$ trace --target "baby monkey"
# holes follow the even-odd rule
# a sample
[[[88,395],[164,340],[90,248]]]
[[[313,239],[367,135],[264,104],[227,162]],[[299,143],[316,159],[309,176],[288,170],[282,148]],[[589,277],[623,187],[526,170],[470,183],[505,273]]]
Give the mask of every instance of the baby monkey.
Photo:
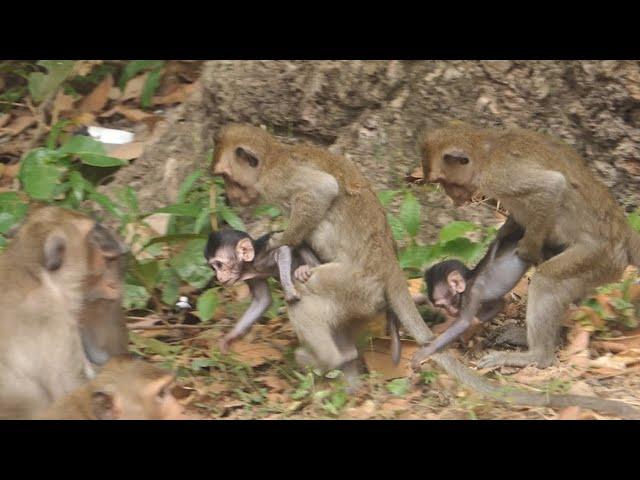
[[[495,240],[491,244],[487,253],[475,268],[471,270],[458,260],[449,260],[436,264],[425,272],[425,281],[428,298],[436,307],[443,308],[448,314],[457,319],[448,329],[427,345],[415,353],[412,359],[412,365],[416,368],[427,358],[452,342],[470,328],[474,317],[483,323],[492,320],[504,307],[504,296],[515,287],[518,282],[532,265],[517,255],[518,242],[524,235],[524,229],[509,219],[504,227],[500,229]],[[547,259],[559,253],[562,249],[545,246],[543,253]]]
[[[286,245],[270,251],[266,249],[271,233],[254,240],[245,232],[229,229],[210,233],[204,254],[208,263],[215,272],[217,280],[224,286],[230,286],[239,281],[246,281],[250,289],[252,300],[250,306],[233,328],[221,341],[220,348],[223,353],[228,352],[229,345],[238,338],[244,335],[254,322],[258,320],[271,305],[272,300],[267,278],[278,277],[282,285],[286,303],[295,303],[301,298],[293,284],[291,275],[302,282],[306,282],[311,274],[311,269],[321,263],[312,250],[303,245],[293,250]]]

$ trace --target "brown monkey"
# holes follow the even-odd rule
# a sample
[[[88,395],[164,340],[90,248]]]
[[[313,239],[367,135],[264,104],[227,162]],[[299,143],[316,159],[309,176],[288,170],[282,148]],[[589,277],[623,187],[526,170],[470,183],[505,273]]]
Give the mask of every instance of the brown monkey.
[[[85,420],[169,420],[184,419],[182,408],[172,394],[171,389],[175,379],[173,374],[152,364],[126,356],[115,356],[109,360],[95,378],[57,401],[47,409],[35,415],[34,419]]]
[[[227,353],[230,344],[244,335],[251,326],[264,314],[271,304],[271,296],[266,278],[277,277],[282,284],[287,303],[293,303],[301,299],[292,281],[291,274],[300,282],[306,282],[312,274],[312,269],[321,263],[312,250],[304,244],[293,250],[286,245],[270,251],[265,249],[272,234],[266,234],[254,241],[246,232],[228,229],[210,233],[204,253],[207,262],[215,272],[217,280],[224,285],[231,285],[239,281],[246,281],[249,286],[252,297],[251,305],[236,324],[230,333],[224,336],[220,343],[220,348],[223,353]],[[392,342],[392,358],[395,364],[400,362],[401,346],[397,324],[389,317],[388,327]]]
[[[232,202],[249,205],[261,197],[289,212],[289,227],[283,232],[272,235],[268,248],[273,249],[286,245],[295,248],[305,241],[324,263],[316,267],[307,282],[299,285],[300,300],[288,307],[290,318],[299,338],[309,348],[296,351],[297,361],[329,369],[342,367],[352,386],[357,386],[355,362],[358,354],[355,344],[355,336],[362,322],[373,315],[389,309],[420,345],[432,339],[432,333],[423,321],[409,292],[406,280],[397,261],[395,244],[383,209],[369,183],[355,165],[345,158],[321,149],[305,145],[291,146],[282,144],[265,131],[251,126],[231,124],[218,131],[213,161],[213,173],[224,176],[227,195]],[[640,417],[639,411],[623,403],[590,397],[539,394],[519,391],[509,392],[503,391],[476,375],[449,354],[436,352],[431,358],[457,379],[474,389],[502,400],[519,404],[560,407],[573,405],[609,411],[624,416]]]
[[[499,352],[488,355],[478,364],[483,367],[536,365],[543,368],[553,363],[561,319],[571,302],[577,301],[597,286],[619,279],[628,264],[640,265],[640,236],[631,229],[623,212],[609,191],[591,172],[584,161],[574,150],[557,139],[535,132],[517,129],[509,130],[484,129],[460,125],[428,131],[421,139],[423,170],[428,181],[440,183],[457,205],[463,203],[479,192],[500,201],[511,214],[514,223],[524,226],[525,232],[517,246],[518,257],[539,266],[530,286],[526,317],[529,351],[513,353]],[[544,244],[565,245],[563,252],[545,261],[542,250]]]
[[[128,332],[122,307],[123,286],[125,269],[124,256],[106,260],[106,267],[102,275],[91,276],[86,283],[86,293],[83,307],[79,315],[79,324],[82,341],[85,353],[90,361],[97,365],[103,365],[111,356],[122,355],[128,353]]]
[[[56,207],[35,207],[15,234],[0,258],[0,340],[0,418],[21,418],[28,417],[79,386],[93,373],[83,349],[78,326],[78,318],[87,290],[87,283],[91,277],[103,275],[108,260],[122,255],[121,246],[108,230],[85,215]]]

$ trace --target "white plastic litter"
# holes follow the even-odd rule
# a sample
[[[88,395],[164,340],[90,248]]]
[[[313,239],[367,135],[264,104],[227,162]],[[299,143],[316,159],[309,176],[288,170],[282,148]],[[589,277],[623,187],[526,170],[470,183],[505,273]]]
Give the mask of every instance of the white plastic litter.
[[[124,144],[132,142],[134,138],[134,134],[133,133],[120,130],[106,128],[94,126],[89,126],[88,131],[89,135],[100,142],[108,144]]]
[[[191,308],[191,306],[188,301],[188,297],[184,296],[181,296],[176,304],[176,307],[183,309]]]

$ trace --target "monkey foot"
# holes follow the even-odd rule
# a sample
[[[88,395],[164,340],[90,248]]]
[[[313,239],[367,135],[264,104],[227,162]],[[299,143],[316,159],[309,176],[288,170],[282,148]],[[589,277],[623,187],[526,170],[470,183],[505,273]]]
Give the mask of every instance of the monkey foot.
[[[285,293],[285,294],[284,298],[286,303],[290,304],[298,302],[300,299],[300,295],[296,291],[289,293],[290,292]]]
[[[436,343],[432,342],[415,352],[411,360],[411,366],[413,370],[418,370],[423,362],[430,356],[434,354],[438,349]]]
[[[540,368],[545,368],[551,365],[554,359],[552,355],[550,358],[531,352],[494,352],[484,356],[477,364],[478,368],[497,368],[502,366],[523,367],[533,364]]]

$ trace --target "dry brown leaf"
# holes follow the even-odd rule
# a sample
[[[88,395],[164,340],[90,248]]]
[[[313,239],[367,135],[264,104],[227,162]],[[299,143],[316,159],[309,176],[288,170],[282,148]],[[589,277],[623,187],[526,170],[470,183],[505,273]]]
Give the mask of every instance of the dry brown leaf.
[[[356,407],[351,407],[346,409],[345,413],[349,418],[358,419],[367,419],[375,416],[376,412],[376,405],[372,400],[368,399],[360,405]]]
[[[16,118],[9,124],[5,128],[1,128],[0,130],[5,131],[13,136],[17,135],[32,125],[36,123],[36,119],[33,115],[29,114],[24,114]]]
[[[3,113],[5,114],[0,114],[0,128],[4,127],[9,121],[11,118],[11,114],[7,113]]]
[[[52,111],[52,121],[51,119],[52,126],[58,122],[60,115],[66,112],[71,112],[75,101],[73,97],[64,93],[63,90],[59,90],[54,100]]]
[[[590,361],[589,365],[593,368],[601,368],[614,370],[618,370],[618,371],[626,369],[626,365],[625,361],[617,357],[610,354],[608,354],[595,359]]]
[[[149,74],[145,73],[137,76],[127,82],[124,91],[118,101],[125,102],[132,99],[138,99],[142,92],[145,83]]]
[[[118,105],[103,113],[99,117],[108,117],[112,116],[117,113],[121,114],[123,116],[127,119],[133,122],[145,121],[146,120],[158,118],[162,118],[161,116],[145,112],[139,109],[131,108],[122,105]]]
[[[512,292],[516,294],[518,297],[523,298],[527,295],[528,288],[529,284],[529,280],[527,276],[523,276],[523,277],[517,284],[513,289]]]
[[[133,142],[125,144],[119,145],[108,151],[108,156],[124,160],[132,160],[141,156],[144,151],[145,146],[145,142]]]
[[[271,375],[263,376],[255,378],[269,388],[275,393],[279,393],[284,391],[289,388],[289,384],[284,380],[278,377]]]
[[[76,124],[79,124],[85,126],[90,126],[95,125],[95,115],[89,112],[85,112],[79,114],[72,119]]]
[[[571,327],[567,335],[569,343],[562,353],[563,358],[568,358],[588,349],[590,341],[590,332],[578,322],[574,322]]]
[[[261,365],[267,362],[273,362],[282,360],[283,356],[281,352],[267,345],[259,343],[250,343],[243,340],[239,340],[231,345],[231,350],[235,353],[239,360],[253,367]]]
[[[154,96],[152,99],[152,105],[166,105],[176,103],[180,103],[184,102],[187,97],[194,91],[197,84],[193,83],[191,84],[182,84],[176,87],[176,89],[170,93],[166,95],[160,96]]]
[[[571,406],[565,408],[558,413],[555,419],[558,420],[580,420],[581,408],[576,406]]]
[[[404,411],[410,409],[411,405],[409,401],[403,398],[393,398],[383,403],[380,407],[384,410],[389,410],[395,412]]]
[[[95,88],[94,90],[81,101],[78,108],[81,113],[88,112],[94,113],[103,109],[107,102],[109,94],[114,82],[112,75],[108,74]]]
[[[407,280],[409,290],[412,295],[415,294],[419,294],[423,292],[425,288],[424,279],[422,278],[414,278],[416,279],[411,279]]]
[[[172,216],[166,213],[157,213],[145,217],[144,222],[151,228],[159,235],[167,235],[168,225]]]
[[[369,371],[381,374],[385,380],[410,376],[412,372],[410,365],[410,360],[413,354],[418,349],[418,345],[414,342],[410,340],[401,340],[402,345],[401,360],[397,366],[393,364],[390,352],[390,339],[382,338],[373,338],[370,344],[363,351],[363,357]]]
[[[72,75],[83,76],[87,75],[92,71],[94,67],[103,63],[103,60],[79,60],[81,61],[76,61],[73,67]]]
[[[16,163],[8,165],[3,165],[4,167],[3,171],[1,176],[5,178],[9,178],[11,179],[16,178],[20,170],[20,163]]]

